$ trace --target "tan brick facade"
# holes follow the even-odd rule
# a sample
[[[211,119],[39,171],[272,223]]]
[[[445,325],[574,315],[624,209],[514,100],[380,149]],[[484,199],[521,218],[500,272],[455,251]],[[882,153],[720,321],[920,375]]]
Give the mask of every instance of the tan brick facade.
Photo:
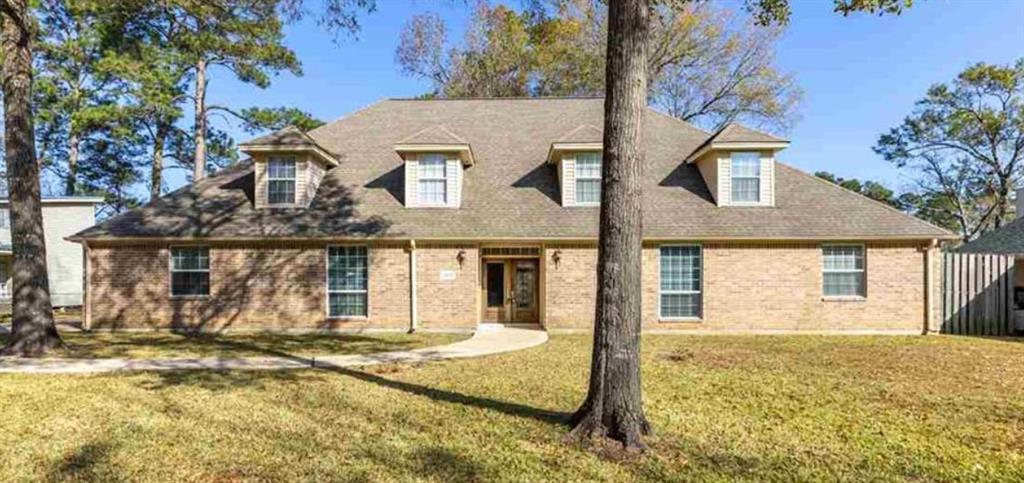
[[[368,327],[408,328],[410,315],[409,298],[408,253],[398,245],[369,246],[368,304],[370,317],[347,320],[327,318],[326,289],[326,244],[229,244],[215,244],[210,247],[210,296],[202,298],[178,298],[169,296],[169,245],[160,244],[131,246],[95,246],[90,248],[90,322],[93,327],[154,328],[176,327],[215,330],[226,328],[319,328]]]
[[[924,243],[867,243],[867,297],[862,300],[825,300],[822,296],[822,264],[821,245],[817,243],[707,243],[702,246],[703,272],[703,313],[700,322],[660,322],[659,317],[659,248],[653,244],[645,245],[643,257],[643,322],[645,329],[764,330],[813,330],[818,331],[880,329],[924,330],[926,317]],[[547,279],[545,324],[549,328],[588,328],[592,326],[596,293],[596,249],[552,245],[546,249]],[[937,284],[933,284],[933,321],[938,315],[939,301]],[[938,256],[933,256],[933,274],[939,274]],[[560,262],[556,265],[553,261],[555,251],[559,252]]]
[[[409,327],[411,314],[410,257],[407,243],[374,243],[369,246],[369,317],[347,320],[326,318],[326,242],[296,244],[214,244],[211,248],[211,297],[200,299],[178,299],[169,297],[168,244],[90,247],[90,314],[93,327],[186,327],[349,328],[372,327],[403,329]],[[925,243],[867,243],[867,298],[858,301],[835,301],[822,298],[822,259],[820,243],[714,243],[702,244],[703,276],[703,320],[692,322],[661,322],[658,317],[659,253],[657,244],[644,245],[643,322],[645,329],[760,330],[851,330],[876,329],[921,330],[925,325]],[[474,328],[481,317],[480,249],[474,244],[420,244],[416,250],[417,311],[420,328]],[[541,254],[541,322],[548,328],[591,328],[596,294],[596,247],[592,244],[547,244]],[[934,296],[932,318],[938,317],[940,297]],[[933,275],[939,276],[939,256],[933,256]]]
[[[474,328],[480,319],[480,261],[478,247],[471,245],[422,245],[416,249],[417,255],[417,293],[419,326],[426,328]],[[458,259],[460,251],[465,253],[461,265]],[[446,277],[455,277],[452,279],[442,279],[442,271]]]

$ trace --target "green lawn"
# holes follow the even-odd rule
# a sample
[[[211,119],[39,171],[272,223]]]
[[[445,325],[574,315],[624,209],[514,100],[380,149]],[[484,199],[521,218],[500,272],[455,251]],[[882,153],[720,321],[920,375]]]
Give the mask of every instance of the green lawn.
[[[0,441],[0,480],[196,481],[332,480],[337,481],[572,481],[809,480],[1024,481],[1024,342],[946,337],[697,336],[645,336],[643,349],[646,408],[657,434],[650,454],[636,461],[608,461],[563,443],[565,415],[583,399],[590,342],[587,335],[554,336],[548,344],[525,351],[480,359],[338,371],[144,373],[83,376],[0,375],[0,407],[4,408]]]
[[[469,334],[418,333],[413,335],[397,332],[377,332],[358,334],[315,333],[295,334],[264,332],[236,332],[225,335],[173,333],[169,332],[103,332],[85,333],[68,331],[61,334],[65,346],[53,353],[53,357],[94,359],[99,358],[135,358],[247,357],[275,355],[312,356],[334,354],[361,354],[418,348],[449,343],[468,338]],[[0,345],[6,337],[0,334]]]

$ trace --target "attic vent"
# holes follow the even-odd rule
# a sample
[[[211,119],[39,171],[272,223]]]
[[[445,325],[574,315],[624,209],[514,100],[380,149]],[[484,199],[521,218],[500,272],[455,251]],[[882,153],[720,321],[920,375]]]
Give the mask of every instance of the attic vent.
[[[540,254],[540,249],[537,247],[493,247],[489,248],[483,248],[482,253],[484,257],[538,257]]]

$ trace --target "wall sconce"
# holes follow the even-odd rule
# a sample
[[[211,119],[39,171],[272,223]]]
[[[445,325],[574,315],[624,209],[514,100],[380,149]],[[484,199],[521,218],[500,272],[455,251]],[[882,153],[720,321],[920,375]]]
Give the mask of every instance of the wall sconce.
[[[464,263],[466,258],[466,254],[465,250],[460,250],[457,254],[456,258],[460,266],[460,268],[462,267]]]
[[[562,253],[560,249],[557,249],[553,252],[552,259],[556,267],[556,269],[558,265],[561,260],[561,253]]]

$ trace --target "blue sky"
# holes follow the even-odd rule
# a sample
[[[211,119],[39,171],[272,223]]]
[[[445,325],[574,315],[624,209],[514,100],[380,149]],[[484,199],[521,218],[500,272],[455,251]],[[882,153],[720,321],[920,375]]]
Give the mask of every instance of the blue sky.
[[[973,62],[1010,63],[1024,55],[1024,0],[920,0],[900,17],[851,16],[846,18],[831,12],[831,2],[823,0],[792,0],[793,18],[777,50],[779,67],[794,74],[805,95],[799,110],[801,119],[788,134],[793,144],[779,158],[808,171],[829,170],[840,176],[878,180],[896,189],[908,185],[908,179],[870,150],[880,134],[900,123],[931,84],[948,81]],[[239,106],[296,106],[324,120],[332,120],[381,98],[418,96],[429,89],[429,84],[400,74],[393,57],[403,23],[417,12],[436,11],[449,22],[449,36],[459,38],[471,9],[456,1],[378,0],[378,10],[362,19],[363,28],[357,37],[335,44],[312,21],[288,27],[286,41],[303,63],[304,76],[279,75],[268,89],[262,90],[235,81],[225,72],[214,72],[209,91],[210,102]],[[177,169],[168,173],[168,183],[173,190],[184,182],[184,173]],[[252,137],[220,120],[215,122],[241,140]]]

